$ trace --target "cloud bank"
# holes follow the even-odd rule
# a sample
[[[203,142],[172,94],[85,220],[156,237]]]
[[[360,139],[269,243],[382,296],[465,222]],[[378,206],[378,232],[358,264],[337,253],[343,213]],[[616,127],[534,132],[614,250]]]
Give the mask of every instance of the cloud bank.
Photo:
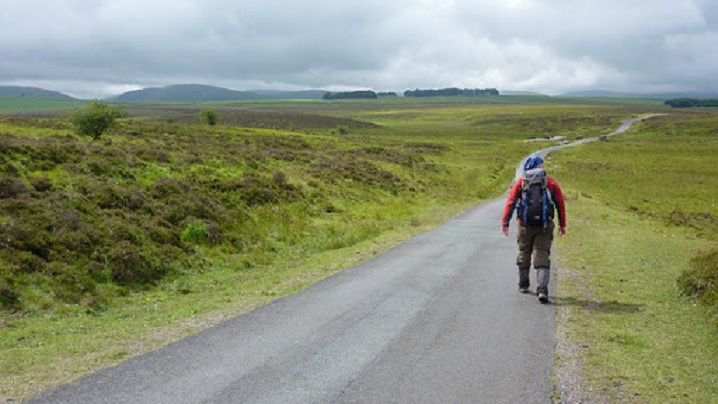
[[[627,92],[718,91],[715,72],[718,68],[718,4],[709,0],[427,0],[262,0],[140,0],[0,0],[0,84],[37,86],[86,98],[103,97],[143,87],[183,83],[210,84],[239,90],[320,88],[329,90],[362,89],[385,91],[456,86],[534,91],[550,94],[597,88]]]

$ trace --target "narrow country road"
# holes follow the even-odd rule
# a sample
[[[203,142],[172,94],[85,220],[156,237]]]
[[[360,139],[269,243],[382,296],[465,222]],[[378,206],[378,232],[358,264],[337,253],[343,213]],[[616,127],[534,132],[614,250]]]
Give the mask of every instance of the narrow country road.
[[[434,230],[414,238],[372,260],[340,272],[301,291],[172,344],[42,394],[29,402],[40,403],[482,403],[548,403],[554,391],[551,376],[554,351],[555,309],[552,304],[539,304],[535,295],[518,293],[515,260],[515,234],[506,239],[499,231],[503,200],[495,200],[467,211]]]
[[[38,396],[34,402],[59,403],[321,403],[340,402],[369,403],[472,402],[510,402],[548,402],[553,390],[550,378],[553,357],[554,307],[537,303],[536,296],[519,294],[516,287],[515,238],[506,238],[498,231],[502,204],[499,200],[474,208],[434,230],[414,238],[364,264],[344,270],[292,296],[286,297],[185,339]]]

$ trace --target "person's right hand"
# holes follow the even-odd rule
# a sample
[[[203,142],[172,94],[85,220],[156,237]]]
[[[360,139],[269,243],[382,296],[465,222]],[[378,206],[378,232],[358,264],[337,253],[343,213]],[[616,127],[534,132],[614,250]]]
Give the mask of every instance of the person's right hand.
[[[502,226],[502,229],[501,230],[504,235],[507,236],[509,235],[509,227],[507,226]]]

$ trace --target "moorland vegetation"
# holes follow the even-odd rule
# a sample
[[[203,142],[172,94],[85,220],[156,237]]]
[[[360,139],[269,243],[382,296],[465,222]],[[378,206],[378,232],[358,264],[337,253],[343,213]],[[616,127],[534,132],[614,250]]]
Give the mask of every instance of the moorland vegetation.
[[[562,150],[552,154],[553,172],[567,192],[572,234],[560,241],[557,252],[562,265],[559,275],[559,333],[565,335],[563,349],[559,349],[557,374],[561,374],[561,368],[575,369],[575,363],[580,363],[581,372],[570,375],[568,380],[585,379],[580,392],[557,392],[559,402],[562,393],[586,402],[714,402],[718,396],[717,374],[715,363],[718,352],[718,205],[715,199],[717,182],[712,173],[718,151],[718,115],[710,109],[693,109],[653,117],[637,125],[627,133],[604,142]]]
[[[611,133],[625,119],[656,111],[656,102],[623,101],[629,106],[565,105],[535,97],[467,98],[405,99],[389,97],[369,100],[179,104],[137,104],[126,107],[127,117],[96,140],[78,135],[66,117],[51,110],[32,116],[8,115],[0,118],[0,277],[2,373],[0,397],[21,398],[169,342],[298,289],[389,248],[405,238],[427,230],[472,205],[503,194],[513,179],[518,162],[538,146],[525,140],[563,135],[570,139]],[[695,238],[706,250],[674,254],[680,264],[663,276],[672,288],[694,256],[710,257],[715,208],[706,159],[716,146],[714,115],[686,114],[663,107],[664,116],[643,123],[638,137],[581,146],[557,154],[556,170],[578,217],[587,205],[602,212],[597,218],[587,214],[572,225],[619,217],[647,223],[655,225],[645,232],[668,231],[679,240]],[[600,273],[584,250],[593,243],[588,230],[570,234],[577,245],[564,245],[568,261],[579,255],[590,279]],[[589,302],[570,306],[585,313],[616,317],[609,306]],[[680,190],[657,198],[653,189],[665,181],[677,181]],[[201,112],[210,108],[219,114],[217,125],[203,125]],[[645,179],[664,158],[680,162],[666,166],[660,177]],[[694,310],[674,289],[673,303]],[[639,200],[626,190],[637,189],[633,175],[638,176]],[[680,173],[692,179],[686,182],[672,176]],[[591,380],[599,386],[612,380]]]

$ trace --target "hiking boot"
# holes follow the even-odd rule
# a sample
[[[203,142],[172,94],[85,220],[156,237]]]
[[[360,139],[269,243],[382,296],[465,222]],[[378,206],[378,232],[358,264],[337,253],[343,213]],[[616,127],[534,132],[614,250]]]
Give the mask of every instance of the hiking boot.
[[[538,294],[538,299],[541,303],[545,303],[548,302],[548,289],[546,288],[540,288],[537,290]]]
[[[537,269],[537,280],[538,286],[537,288],[538,298],[540,302],[544,303],[548,302],[548,286],[550,278],[550,269],[548,268],[542,267]]]
[[[518,283],[520,293],[529,293],[529,285],[530,287],[529,274],[530,270],[528,269],[519,269],[519,285]]]

